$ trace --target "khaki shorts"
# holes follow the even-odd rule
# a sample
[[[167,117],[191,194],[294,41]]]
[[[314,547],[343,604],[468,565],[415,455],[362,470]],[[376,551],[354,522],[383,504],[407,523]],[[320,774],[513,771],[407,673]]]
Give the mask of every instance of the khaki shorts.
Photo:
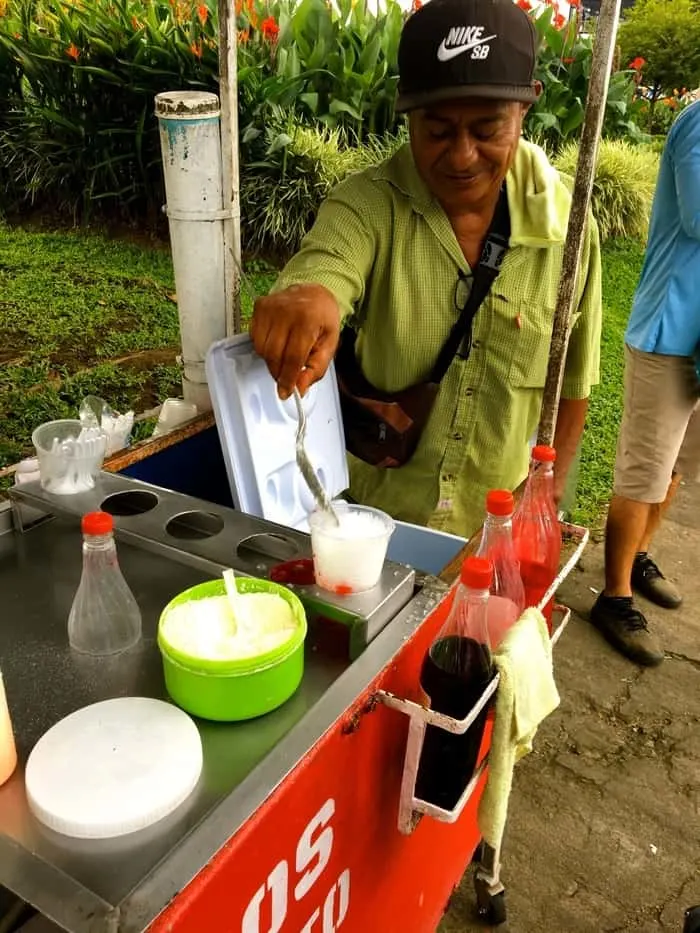
[[[616,456],[614,490],[616,494],[632,500],[653,504],[663,502],[673,473],[677,472],[688,480],[697,481],[700,473],[700,386],[692,358],[647,353],[625,346],[625,386],[624,409]]]

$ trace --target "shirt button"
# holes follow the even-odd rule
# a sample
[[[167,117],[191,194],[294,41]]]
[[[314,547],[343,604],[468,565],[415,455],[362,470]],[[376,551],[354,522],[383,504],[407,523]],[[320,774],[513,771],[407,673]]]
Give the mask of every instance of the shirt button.
[[[473,340],[472,344],[472,348],[475,349],[480,349],[481,345],[481,341],[479,340]]]
[[[471,397],[473,394],[473,388],[469,387],[465,390],[465,396],[467,397]]]
[[[443,474],[442,479],[443,483],[449,483],[453,482],[455,477],[451,474]]]
[[[456,432],[451,434],[451,439],[457,441],[461,441],[463,438],[463,434],[459,432]]]

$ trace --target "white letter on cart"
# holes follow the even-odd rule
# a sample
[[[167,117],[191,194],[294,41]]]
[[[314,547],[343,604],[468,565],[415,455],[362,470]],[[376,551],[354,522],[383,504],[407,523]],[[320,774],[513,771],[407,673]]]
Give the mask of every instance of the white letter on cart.
[[[349,904],[350,882],[350,874],[349,870],[345,870],[339,878],[337,883],[329,892],[325,901],[323,915],[323,933],[336,933],[337,928],[341,926],[347,914]],[[338,918],[335,924],[333,919],[335,904],[335,898],[336,888],[339,893]]]
[[[329,825],[320,834],[315,842],[311,840],[316,830],[329,822],[335,811],[335,804],[333,799],[329,799],[309,823],[299,839],[296,855],[296,872],[300,873],[309,866],[312,860],[317,856],[318,860],[314,867],[309,869],[300,879],[295,888],[294,895],[296,902],[300,901],[310,890],[327,865],[331,854],[333,843],[333,830]]]
[[[271,912],[271,924],[268,933],[279,933],[286,918],[287,910],[288,866],[286,861],[281,861],[273,870],[268,877],[266,885],[260,887],[251,900],[247,908],[242,921],[241,933],[262,933],[260,926],[260,908],[268,890],[272,897]]]

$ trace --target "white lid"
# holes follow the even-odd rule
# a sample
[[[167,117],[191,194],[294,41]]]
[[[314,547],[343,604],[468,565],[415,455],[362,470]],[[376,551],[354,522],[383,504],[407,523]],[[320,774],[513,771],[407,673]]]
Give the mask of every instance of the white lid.
[[[308,531],[308,516],[315,506],[314,500],[296,464],[295,437],[298,423],[294,398],[282,402],[278,397],[276,385],[263,360],[254,353],[249,335],[238,335],[214,344],[207,353],[206,366],[207,378],[234,503],[239,510],[299,530]],[[347,489],[349,482],[342,418],[334,368],[332,364],[325,376],[308,391],[303,401],[307,419],[306,449],[324,487],[331,498]]]
[[[198,782],[202,768],[202,745],[197,727],[187,714],[169,703],[149,698],[125,697],[101,702],[79,710],[58,722],[41,738],[28,757],[25,779],[29,805],[36,818],[55,831],[71,837],[96,839],[117,837],[150,826],[176,809],[190,794]]]

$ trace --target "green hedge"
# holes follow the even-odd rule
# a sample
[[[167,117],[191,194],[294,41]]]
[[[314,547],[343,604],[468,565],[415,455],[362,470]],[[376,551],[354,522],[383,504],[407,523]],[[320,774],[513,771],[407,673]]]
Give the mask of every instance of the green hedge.
[[[659,166],[659,155],[649,146],[633,146],[621,140],[602,140],[597,162],[592,199],[592,210],[597,219],[602,241],[615,237],[631,238],[645,240]],[[579,148],[574,144],[569,144],[559,152],[554,161],[557,168],[570,175],[575,174]]]

